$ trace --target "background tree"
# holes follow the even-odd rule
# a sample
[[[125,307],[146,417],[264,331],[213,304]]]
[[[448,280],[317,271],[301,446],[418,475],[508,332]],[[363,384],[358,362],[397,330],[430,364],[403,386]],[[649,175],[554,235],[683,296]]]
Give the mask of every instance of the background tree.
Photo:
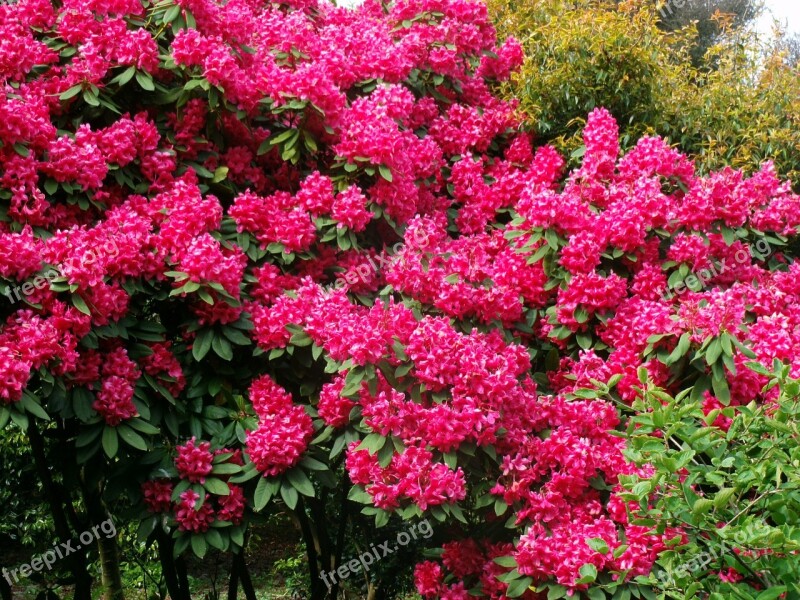
[[[694,66],[700,68],[709,66],[705,56],[711,47],[721,42],[726,33],[751,23],[759,14],[763,7],[761,0],[685,0],[676,2],[675,0],[661,0],[658,8],[659,26],[668,31],[674,31],[693,26],[696,32],[690,52]]]
[[[607,106],[620,122],[622,147],[630,147],[641,134],[659,134],[698,160],[701,170],[708,171],[728,165],[755,171],[764,160],[772,160],[780,173],[796,182],[800,173],[800,135],[797,87],[800,76],[776,47],[764,44],[755,33],[734,23],[708,49],[704,62],[698,67],[693,58],[694,34],[692,28],[665,30],[655,3],[613,2],[519,2],[515,0],[492,0],[489,5],[502,34],[518,36],[527,52],[523,68],[505,88],[506,97],[518,99],[539,141],[552,143],[570,155],[581,147],[580,134],[586,112],[597,106]]]

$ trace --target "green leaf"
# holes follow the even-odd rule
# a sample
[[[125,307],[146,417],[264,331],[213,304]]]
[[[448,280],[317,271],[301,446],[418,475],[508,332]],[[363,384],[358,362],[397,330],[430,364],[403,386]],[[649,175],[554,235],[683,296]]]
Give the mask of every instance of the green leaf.
[[[230,491],[229,487],[225,482],[220,479],[211,477],[213,478],[207,478],[203,485],[206,490],[210,493],[214,494],[218,496],[226,496],[230,495]]]
[[[136,417],[126,422],[127,425],[136,430],[147,435],[156,435],[160,433],[161,430],[140,418]]]
[[[307,469],[315,471],[326,471],[329,467],[324,463],[310,457],[304,457],[300,464]]]
[[[287,485],[283,485],[280,489],[280,493],[282,498],[286,504],[289,509],[294,510],[297,505],[299,498],[297,491],[293,486]]]
[[[355,450],[361,450],[365,449],[369,451],[370,454],[374,454],[381,450],[388,439],[376,433],[370,433],[359,445]]]
[[[607,554],[609,551],[609,547],[607,543],[601,538],[592,538],[587,541],[587,545],[591,548],[597,552],[601,554]]]
[[[286,141],[293,136],[299,134],[298,130],[294,129],[288,129],[283,132],[269,139],[269,143],[272,145],[277,145],[281,143]]]
[[[137,538],[140,543],[145,543],[149,536],[152,534],[156,527],[158,518],[154,515],[142,521],[139,526],[137,532]]]
[[[58,190],[58,182],[50,178],[45,180],[44,185],[45,192],[49,195],[54,195]]]
[[[131,66],[111,80],[111,83],[117,83],[121,87],[125,85],[133,78],[136,73],[136,66]]]
[[[215,336],[213,329],[208,328],[202,330],[197,334],[192,347],[192,354],[195,360],[199,362],[206,356],[211,348],[213,340]]]
[[[125,424],[118,426],[117,431],[119,435],[125,443],[134,448],[143,451],[147,451],[147,445],[145,441],[141,436]]]
[[[379,165],[379,172],[381,176],[385,180],[390,183],[393,181],[393,176],[391,170],[387,166],[383,165]]]
[[[708,512],[713,506],[713,501],[709,499],[703,498],[697,499],[692,507],[693,514],[698,515],[704,514]]]
[[[499,565],[506,568],[515,568],[519,565],[516,560],[513,556],[502,556],[494,559],[494,562]]]
[[[217,529],[211,528],[206,532],[204,537],[206,541],[210,546],[219,550],[225,550],[225,543],[220,533]]]
[[[236,474],[243,470],[241,466],[231,463],[225,463],[213,466],[212,474],[219,475],[223,475]]]
[[[728,406],[731,401],[731,396],[727,381],[724,378],[712,377],[712,388],[716,397],[723,405]]]
[[[142,71],[137,71],[135,76],[137,81],[142,88],[147,91],[154,91],[155,89],[154,83],[152,77],[149,73]]]
[[[582,576],[574,583],[579,584],[587,584],[592,583],[596,580],[598,572],[596,566],[590,563],[586,563],[580,568],[579,573]]]
[[[111,427],[106,427],[103,432],[102,439],[102,445],[105,453],[109,458],[113,458],[117,455],[119,445],[118,436],[116,429]]]
[[[735,492],[735,488],[722,488],[715,496],[713,501],[714,507],[720,509],[727,505],[730,500]]]
[[[521,579],[517,579],[508,584],[508,587],[505,595],[510,598],[516,598],[520,597],[528,591],[534,579],[528,577]]]
[[[606,595],[603,589],[597,587],[593,587],[586,590],[586,594],[590,600],[606,600]]]
[[[218,183],[226,179],[229,171],[229,167],[225,166],[220,166],[214,171],[214,175],[211,183]]]
[[[22,397],[19,404],[29,413],[45,421],[49,421],[50,417],[44,409],[35,398],[26,392]]]
[[[96,94],[90,89],[84,90],[82,95],[84,100],[88,105],[93,106],[98,106],[100,105],[97,94]]]
[[[567,594],[567,588],[563,586],[556,584],[550,584],[547,597],[548,600],[559,600],[560,598],[564,598]]]
[[[254,509],[257,513],[264,509],[272,497],[273,496],[273,492],[267,478],[261,477],[257,485],[254,495]]]
[[[715,338],[709,345],[706,354],[706,360],[709,365],[711,365],[717,361],[721,355],[723,350],[722,344],[719,338]]]
[[[233,351],[230,342],[223,337],[215,335],[212,340],[212,346],[216,354],[221,358],[227,361],[233,360]]]
[[[91,312],[87,304],[83,298],[79,295],[73,294],[71,299],[74,306],[81,312],[86,315],[91,315]]]
[[[286,477],[289,482],[297,491],[306,496],[311,497],[315,497],[315,490],[313,484],[304,472],[299,468],[294,468],[286,473]]]
[[[82,84],[76,84],[71,87],[59,95],[59,100],[66,100],[71,98],[81,93],[82,89]]]
[[[783,594],[787,592],[787,586],[774,586],[776,587],[771,587],[761,592],[756,598],[756,600],[774,600],[779,597]]]
[[[176,4],[169,8],[164,14],[162,21],[164,23],[170,23],[174,21],[179,15],[181,11],[181,6]]]
[[[676,347],[664,362],[667,366],[673,364],[683,357],[689,349],[690,345],[690,333],[684,333],[680,338]]]
[[[203,559],[208,549],[208,546],[203,536],[201,535],[192,535],[191,540],[191,546],[193,551],[196,556]]]

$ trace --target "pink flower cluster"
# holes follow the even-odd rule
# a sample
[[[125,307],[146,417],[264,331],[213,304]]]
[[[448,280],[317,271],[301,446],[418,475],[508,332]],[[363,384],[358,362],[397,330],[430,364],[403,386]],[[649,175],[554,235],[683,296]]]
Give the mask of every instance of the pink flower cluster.
[[[250,399],[259,418],[259,425],[255,430],[247,433],[246,446],[251,461],[265,477],[276,476],[295,466],[301,459],[308,446],[314,431],[312,422],[302,406],[293,404],[291,395],[278,385],[270,377],[265,375],[254,381],[250,389]]]
[[[191,486],[176,497],[176,484],[172,481],[163,478],[145,481],[141,486],[144,505],[149,512],[172,514],[180,531],[199,534],[206,532],[214,522],[227,522],[236,525],[242,522],[246,504],[243,487],[226,482],[228,494],[212,494],[204,492],[202,501],[196,485]],[[210,442],[198,442],[194,437],[176,449],[175,465],[179,480],[196,484],[204,484],[215,464],[242,465],[241,450],[220,449],[212,452]],[[219,475],[222,480],[228,479],[229,475]]]
[[[403,500],[410,500],[424,511],[429,507],[463,500],[466,494],[465,476],[461,469],[452,470],[442,463],[433,463],[433,453],[419,446],[410,446],[401,454],[394,455],[390,464],[384,468],[380,465],[377,457],[366,450],[357,450],[358,443],[354,442],[348,449],[346,464],[347,470],[353,483],[365,486],[376,507],[388,510],[397,509]]]

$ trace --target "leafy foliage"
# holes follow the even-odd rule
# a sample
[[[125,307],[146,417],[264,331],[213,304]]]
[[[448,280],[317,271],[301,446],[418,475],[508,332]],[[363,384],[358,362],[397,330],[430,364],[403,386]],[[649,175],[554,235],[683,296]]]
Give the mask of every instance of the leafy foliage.
[[[621,124],[623,147],[630,147],[644,132],[662,136],[698,160],[699,167],[708,172],[726,166],[755,171],[764,160],[772,160],[781,174],[797,182],[800,174],[797,95],[798,73],[786,60],[781,46],[767,48],[756,35],[725,21],[725,35],[707,48],[703,62],[692,58],[696,51],[692,29],[664,29],[660,10],[649,3],[577,2],[519,3],[503,0],[489,3],[502,34],[519,36],[526,50],[525,64],[505,93],[519,99],[537,136],[572,154],[578,147],[585,114],[599,105],[608,108]]]
[[[659,527],[678,525],[683,533],[672,547],[659,558],[653,577],[657,589],[668,598],[710,597],[759,599],[782,597],[793,598],[800,594],[797,554],[800,550],[800,483],[797,416],[800,384],[790,377],[788,366],[777,364],[774,374],[756,362],[752,368],[771,379],[767,386],[781,391],[774,403],[763,405],[751,404],[738,408],[725,407],[706,412],[698,401],[692,401],[688,390],[674,398],[649,385],[641,401],[632,405],[637,414],[630,419],[628,429],[629,457],[638,464],[652,466],[652,471],[645,477],[632,477],[624,482],[634,517],[644,523],[657,523]]]

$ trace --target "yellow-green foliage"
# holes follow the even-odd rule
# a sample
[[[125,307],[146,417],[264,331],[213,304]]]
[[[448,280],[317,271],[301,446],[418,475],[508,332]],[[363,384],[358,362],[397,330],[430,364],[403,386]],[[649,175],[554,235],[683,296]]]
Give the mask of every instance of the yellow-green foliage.
[[[725,45],[712,48],[708,59],[716,68],[699,70],[692,66],[690,53],[693,31],[665,32],[659,28],[656,2],[630,0],[620,3],[609,0],[487,0],[501,35],[515,35],[526,49],[526,62],[506,92],[518,98],[541,142],[550,142],[568,153],[581,144],[579,136],[586,114],[596,106],[606,106],[620,122],[623,145],[630,145],[644,133],[661,134],[697,158],[702,168],[710,169],[730,165],[754,171],[766,158],[774,160],[781,174],[800,181],[800,75],[776,55],[764,61],[753,37],[741,32],[731,32]]]
[[[663,121],[657,128],[660,132],[668,133],[671,139],[687,151],[697,156],[701,166],[711,170],[726,165],[751,170],[766,160],[773,160],[781,174],[790,178],[797,184],[800,180],[800,73],[787,66],[779,55],[773,55],[764,61],[754,59],[746,44],[723,50],[718,69],[698,78],[696,82],[685,82],[669,90]]]

